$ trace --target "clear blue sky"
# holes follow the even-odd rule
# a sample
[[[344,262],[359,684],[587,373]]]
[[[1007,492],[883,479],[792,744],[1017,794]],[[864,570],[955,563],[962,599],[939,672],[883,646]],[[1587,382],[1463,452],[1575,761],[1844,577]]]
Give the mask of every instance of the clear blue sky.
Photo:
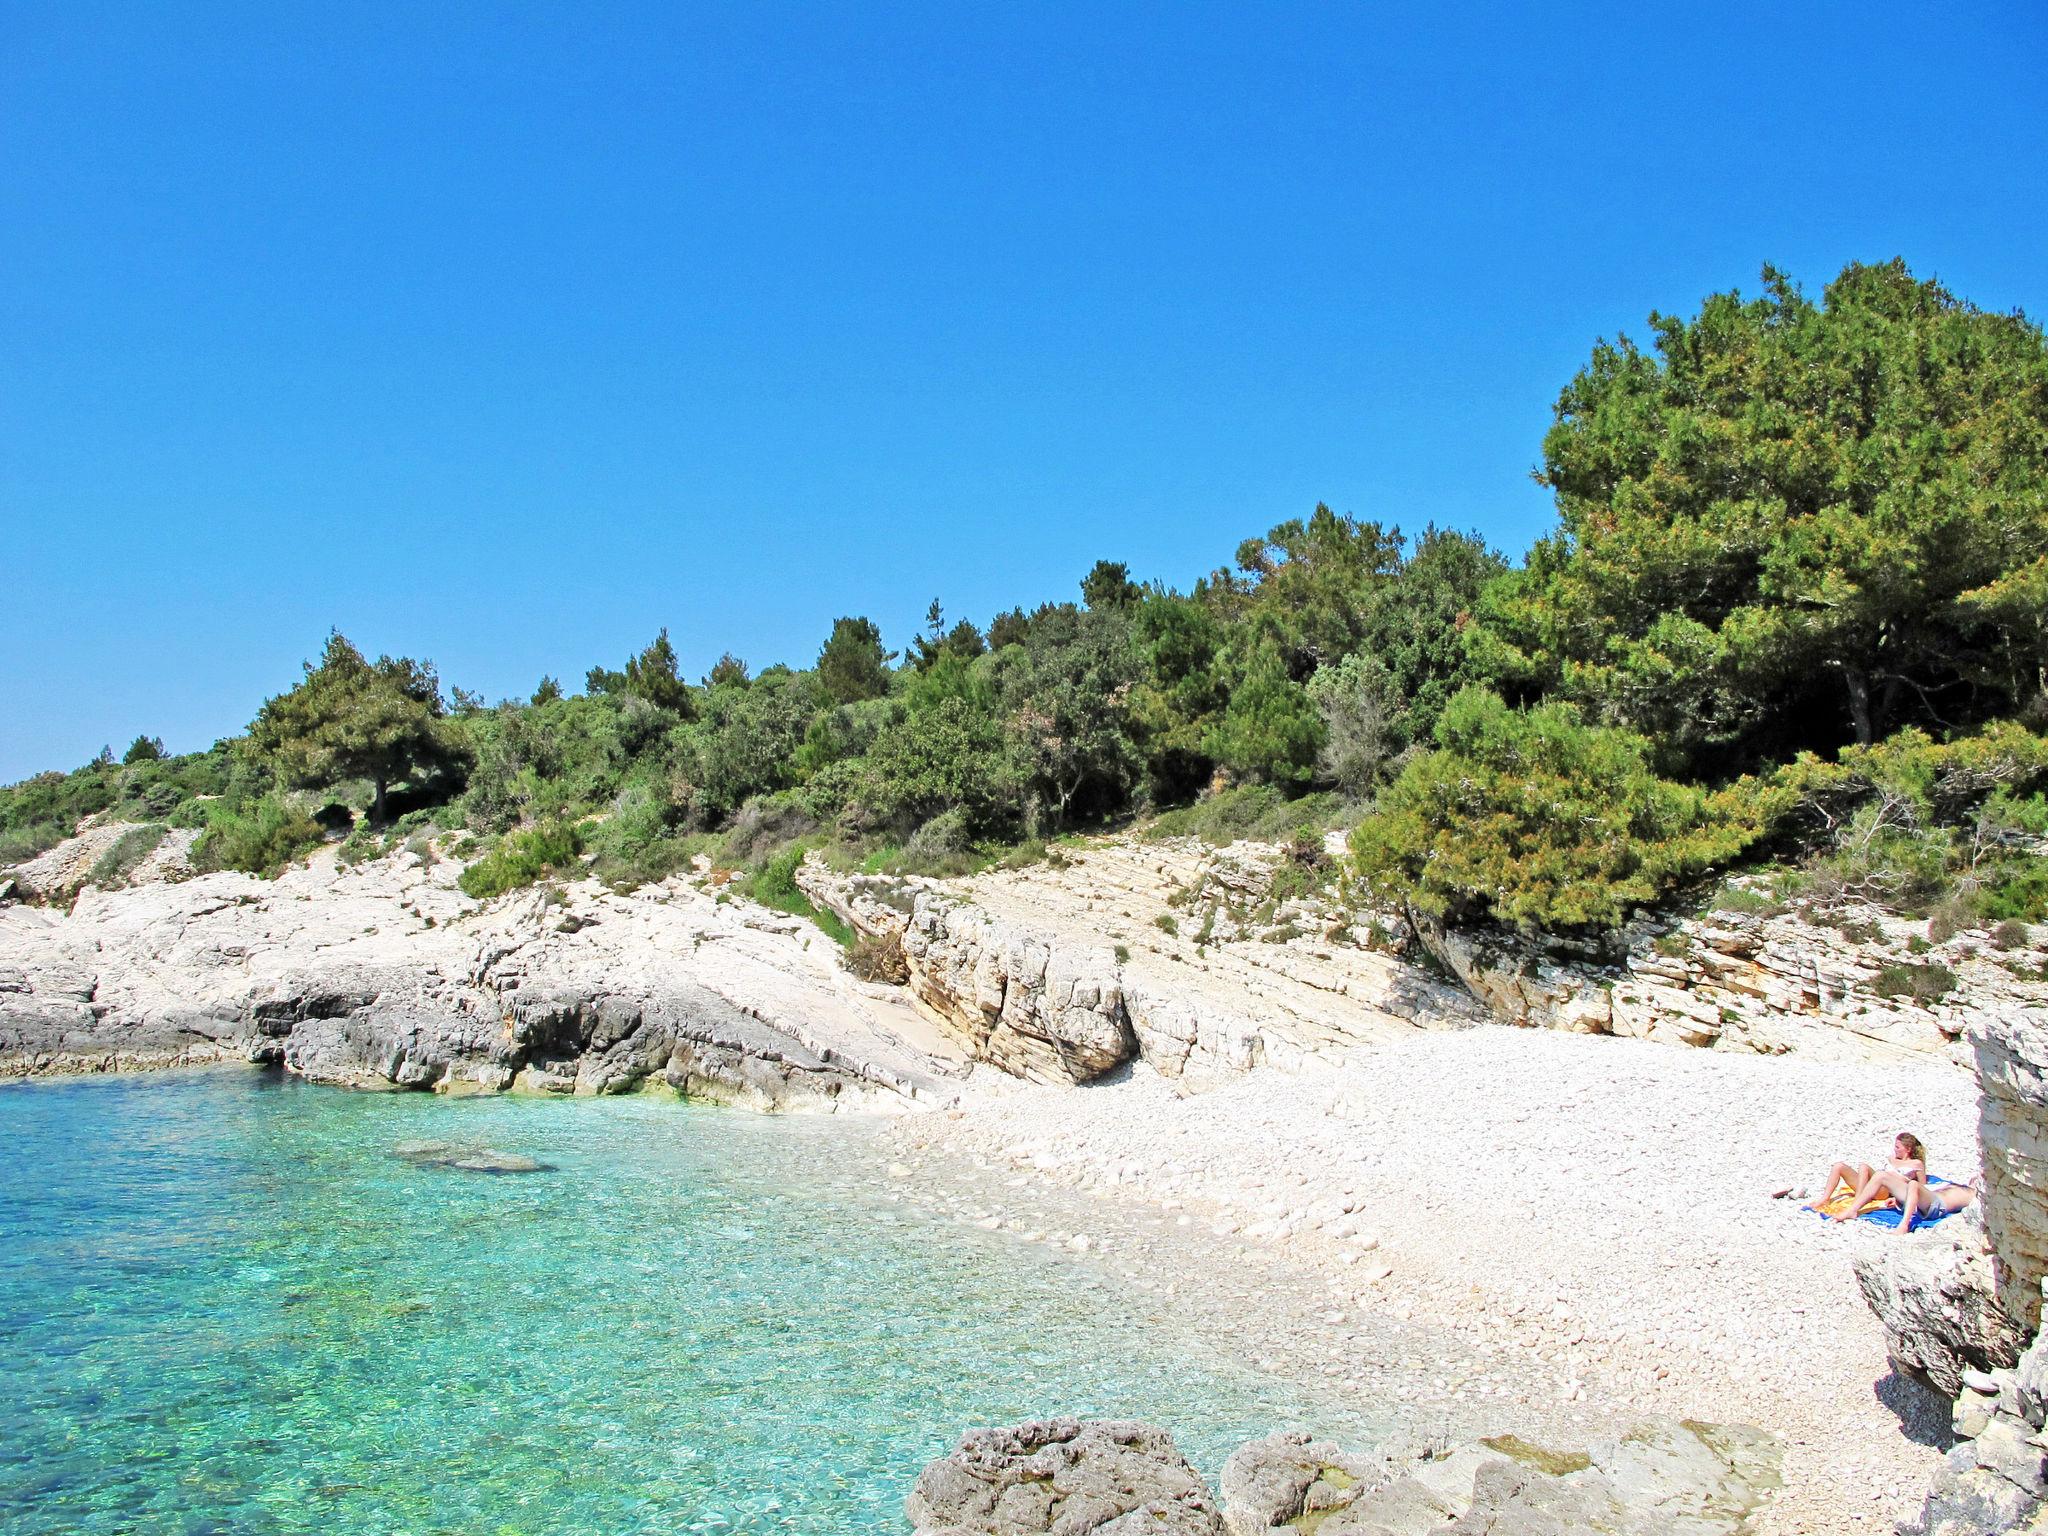
[[[1529,475],[1553,399],[1595,340],[1783,264],[1815,290],[1847,260],[1901,256],[1985,307],[2048,309],[2048,11],[2037,5],[1396,6],[1008,5],[100,5],[0,4],[0,780],[78,761],[147,730],[183,751],[237,730],[337,625],[366,649],[430,656],[446,680],[498,697],[621,659],[666,624],[694,677],[728,647],[754,664],[813,657],[834,613],[867,613],[899,644],[937,593],[952,617],[1066,596],[1099,556],[1181,586],[1228,559],[1238,540],[1323,501],[1364,516],[1475,527],[1518,554],[1551,516]]]

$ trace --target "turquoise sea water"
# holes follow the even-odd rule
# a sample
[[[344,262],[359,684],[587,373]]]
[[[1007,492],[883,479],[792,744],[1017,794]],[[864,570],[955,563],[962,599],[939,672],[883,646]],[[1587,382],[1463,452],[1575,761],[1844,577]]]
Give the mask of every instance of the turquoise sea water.
[[[1339,1433],[1357,1426],[1126,1307],[1114,1273],[887,1203],[862,1128],[829,1119],[772,1119],[654,1099],[571,1101],[351,1094],[248,1072],[197,1072],[0,1088],[0,1531],[36,1533],[657,1533],[695,1531],[904,1531],[900,1501],[919,1467],[969,1427],[1057,1413],[1146,1417],[1165,1424],[1210,1473],[1241,1439],[1299,1419]],[[498,1177],[409,1164],[391,1149],[409,1138],[459,1139],[541,1159],[550,1172]]]

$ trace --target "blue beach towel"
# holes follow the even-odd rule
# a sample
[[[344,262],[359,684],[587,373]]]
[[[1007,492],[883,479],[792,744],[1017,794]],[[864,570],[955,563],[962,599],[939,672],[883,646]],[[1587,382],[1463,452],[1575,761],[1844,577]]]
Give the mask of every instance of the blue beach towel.
[[[1866,1210],[1856,1220],[1873,1223],[1891,1229],[1899,1228],[1903,1215],[1902,1210],[1893,1204]],[[1959,1213],[1940,1209],[1924,1210],[1916,1215],[1913,1230],[1917,1232]],[[1955,1182],[1929,1174],[1928,1179],[1929,1186],[1942,1186]],[[1808,1206],[1806,1209],[1825,1219],[1827,1209]],[[1831,1205],[1847,1199],[1846,1195],[1839,1194],[1826,1204]]]

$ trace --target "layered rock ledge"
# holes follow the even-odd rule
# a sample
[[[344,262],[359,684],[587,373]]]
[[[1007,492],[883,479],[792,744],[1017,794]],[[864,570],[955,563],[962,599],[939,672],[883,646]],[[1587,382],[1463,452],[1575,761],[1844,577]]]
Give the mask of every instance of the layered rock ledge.
[[[228,873],[79,894],[71,907],[0,904],[0,1075],[100,1071],[228,1060],[278,1064],[313,1080],[362,1087],[609,1093],[662,1084],[687,1094],[770,1108],[927,1102],[947,1096],[960,1054],[887,989],[862,986],[840,969],[836,948],[808,923],[714,897],[680,880],[620,897],[587,880],[479,907],[455,886],[456,865],[405,852],[351,869],[327,853],[271,882]]]

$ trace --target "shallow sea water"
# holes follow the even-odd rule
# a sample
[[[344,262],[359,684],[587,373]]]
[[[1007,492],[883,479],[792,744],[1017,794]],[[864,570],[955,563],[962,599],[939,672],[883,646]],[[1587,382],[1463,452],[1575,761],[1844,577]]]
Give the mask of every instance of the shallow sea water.
[[[856,1120],[761,1117],[656,1098],[567,1101],[355,1094],[247,1071],[200,1071],[0,1088],[0,1529],[10,1533],[298,1533],[344,1536],[906,1531],[901,1502],[918,1469],[968,1427],[1057,1414],[1143,1417],[1165,1425],[1208,1474],[1243,1439],[1298,1422],[1363,1443],[1374,1429],[1341,1403],[1240,1367],[1170,1322],[1141,1321],[1108,1264],[1058,1255],[891,1204],[869,1130]],[[448,1139],[533,1156],[550,1171],[501,1177],[407,1163],[392,1148],[408,1139]]]

